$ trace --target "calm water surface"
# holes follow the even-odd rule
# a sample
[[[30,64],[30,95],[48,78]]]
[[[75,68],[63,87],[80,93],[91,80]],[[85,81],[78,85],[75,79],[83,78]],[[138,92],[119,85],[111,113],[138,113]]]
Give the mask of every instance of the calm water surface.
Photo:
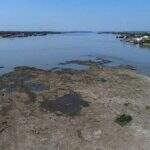
[[[87,33],[81,34],[76,34],[52,35],[37,37],[19,38],[9,39],[0,39],[0,67],[5,67],[0,69],[0,74],[3,74],[7,72],[12,71],[14,67],[19,66],[28,66],[37,67],[43,69],[48,69],[58,67],[60,62],[63,62],[67,60],[78,59],[93,59],[98,56],[106,59],[113,60],[110,66],[125,65],[123,64],[131,65],[137,68],[138,72],[150,75],[150,48],[141,48],[134,45],[129,44],[121,42],[112,35],[100,35],[93,33]],[[70,65],[69,67],[79,68],[79,65]]]

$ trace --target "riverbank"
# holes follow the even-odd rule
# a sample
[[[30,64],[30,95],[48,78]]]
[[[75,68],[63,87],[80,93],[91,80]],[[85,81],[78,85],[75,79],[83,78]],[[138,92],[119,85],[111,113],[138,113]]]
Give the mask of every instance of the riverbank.
[[[92,31],[0,31],[0,37],[5,38],[19,38],[23,37],[38,36],[42,36],[54,34],[75,34],[92,33]]]
[[[40,150],[49,149],[54,150],[58,149],[65,150],[67,149],[72,150],[82,150],[86,149],[93,150],[97,149],[106,150],[106,149],[113,150],[124,150],[128,149],[137,150],[149,150],[150,142],[150,100],[150,78],[145,76],[139,75],[130,70],[124,69],[113,69],[101,67],[90,62],[85,63],[90,66],[88,70],[74,70],[70,69],[56,70],[51,70],[47,71],[39,69],[26,67],[17,67],[14,71],[0,77],[0,149],[7,150],[20,150],[33,149]],[[77,63],[82,63],[78,61]]]
[[[129,33],[131,32],[123,33],[123,32],[118,34],[120,35],[116,37],[118,38],[122,41],[123,41],[135,44],[137,45],[137,44],[142,47],[145,47],[150,48],[150,33],[148,32],[135,32],[131,33],[133,32]]]
[[[38,36],[44,36],[50,34],[62,34],[62,32],[58,32],[48,31],[0,31],[0,37],[5,38],[14,38],[19,37],[17,38],[22,37]]]
[[[117,38],[124,42],[132,43],[137,45],[137,44],[142,47],[150,48],[150,32],[140,31],[136,31],[138,32],[134,31],[122,32],[124,31],[120,32],[98,32],[98,34],[111,34],[116,35],[116,39]]]

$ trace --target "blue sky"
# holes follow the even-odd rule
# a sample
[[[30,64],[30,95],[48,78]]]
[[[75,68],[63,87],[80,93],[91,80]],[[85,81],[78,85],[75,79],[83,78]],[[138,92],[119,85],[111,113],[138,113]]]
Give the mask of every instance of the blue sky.
[[[0,0],[0,30],[96,30],[100,31],[121,30],[141,30],[150,31],[150,0]]]

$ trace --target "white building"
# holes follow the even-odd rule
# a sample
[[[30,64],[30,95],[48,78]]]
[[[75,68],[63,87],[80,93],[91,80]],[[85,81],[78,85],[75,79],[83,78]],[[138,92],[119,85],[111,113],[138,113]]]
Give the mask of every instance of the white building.
[[[139,43],[140,42],[143,40],[143,37],[138,37],[140,38],[134,38],[134,41]]]
[[[145,35],[144,37],[143,35],[143,39],[149,39],[149,36]]]

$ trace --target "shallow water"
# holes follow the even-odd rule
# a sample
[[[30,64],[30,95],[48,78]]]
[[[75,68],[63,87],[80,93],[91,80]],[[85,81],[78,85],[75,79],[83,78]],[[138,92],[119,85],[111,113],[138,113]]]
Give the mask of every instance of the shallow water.
[[[19,66],[30,66],[39,68],[44,69],[49,69],[60,66],[59,63],[69,60],[78,59],[93,59],[98,56],[107,59],[112,60],[112,63],[106,65],[113,66],[122,65],[127,64],[136,67],[138,72],[150,75],[150,48],[141,48],[134,45],[121,42],[112,35],[106,34],[108,35],[102,34],[99,35],[94,33],[85,33],[77,34],[72,34],[52,35],[37,37],[20,38],[6,39],[0,38],[0,74],[2,74],[13,70],[14,67]],[[67,67],[73,67],[76,69],[84,69],[84,66],[74,65],[64,66]]]

